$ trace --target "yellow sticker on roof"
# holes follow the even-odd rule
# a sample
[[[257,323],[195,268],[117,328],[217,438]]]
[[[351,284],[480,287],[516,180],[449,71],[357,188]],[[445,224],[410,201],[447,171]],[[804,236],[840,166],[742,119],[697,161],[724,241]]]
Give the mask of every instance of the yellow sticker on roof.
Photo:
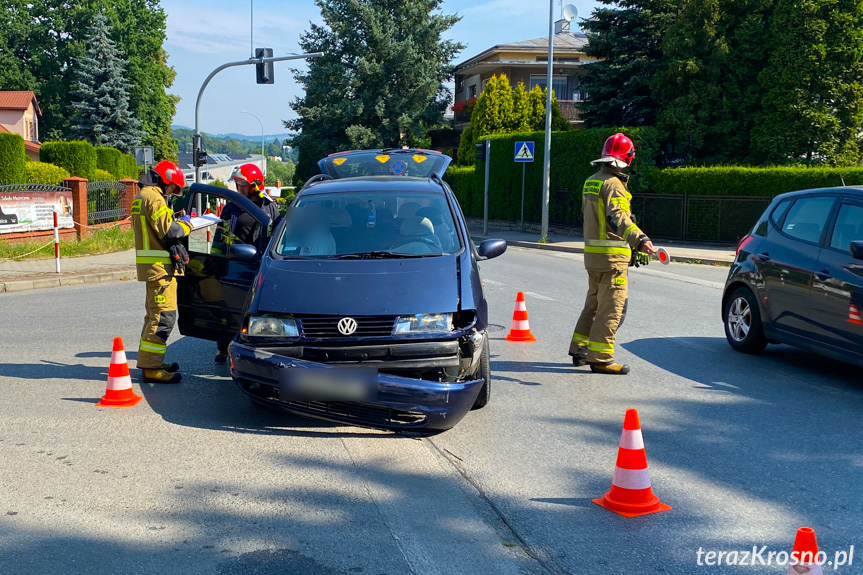
[[[418,163],[422,163],[428,159],[426,156],[420,155],[419,156],[418,154],[413,156],[414,161]]]
[[[389,155],[379,155],[374,158],[381,163],[384,163],[388,161],[390,157]]]
[[[340,166],[344,163],[346,162],[347,158],[337,158],[333,160],[333,162],[336,166]]]

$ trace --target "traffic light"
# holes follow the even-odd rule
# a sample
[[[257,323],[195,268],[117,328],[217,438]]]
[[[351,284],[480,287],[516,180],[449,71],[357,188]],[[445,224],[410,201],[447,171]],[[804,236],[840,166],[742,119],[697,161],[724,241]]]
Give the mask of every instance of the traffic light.
[[[200,135],[193,135],[193,140],[192,144],[193,150],[193,166],[198,167],[207,163],[207,156],[206,152],[202,148],[202,139]]]
[[[256,64],[256,78],[257,84],[274,84],[274,67],[273,62],[266,62]],[[269,58],[273,57],[273,49],[269,48],[258,48],[256,51],[256,58]]]
[[[486,162],[486,145],[484,141],[483,143],[475,145],[477,150],[475,155],[477,160],[484,162]]]

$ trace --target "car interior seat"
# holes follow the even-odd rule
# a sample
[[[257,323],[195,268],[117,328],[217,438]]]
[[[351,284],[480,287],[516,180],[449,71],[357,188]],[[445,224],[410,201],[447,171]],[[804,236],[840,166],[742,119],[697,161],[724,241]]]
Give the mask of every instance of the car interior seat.
[[[444,251],[453,251],[456,242],[453,231],[450,226],[446,223],[441,211],[437,208],[432,206],[422,208],[416,212],[416,216],[429,219],[433,226],[437,237],[439,239],[441,246]]]
[[[435,234],[433,224],[428,218],[414,217],[405,220],[401,225],[400,233],[402,244],[395,248],[398,252],[414,254],[437,253],[442,251],[440,241]]]

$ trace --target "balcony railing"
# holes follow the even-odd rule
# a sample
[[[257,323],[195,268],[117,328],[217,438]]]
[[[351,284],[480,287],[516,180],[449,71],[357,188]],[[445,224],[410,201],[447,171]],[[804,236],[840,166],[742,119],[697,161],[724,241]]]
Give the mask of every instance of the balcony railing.
[[[558,103],[562,116],[572,123],[579,123],[583,121],[578,106],[580,102],[576,101],[558,100]]]

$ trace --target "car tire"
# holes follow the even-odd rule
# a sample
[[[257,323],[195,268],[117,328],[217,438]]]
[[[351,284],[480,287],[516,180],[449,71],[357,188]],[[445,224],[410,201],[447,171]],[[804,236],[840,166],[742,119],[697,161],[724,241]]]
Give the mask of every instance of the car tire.
[[[728,298],[723,313],[724,327],[727,340],[732,348],[743,353],[756,354],[764,350],[768,342],[763,332],[763,328],[757,299],[751,290],[746,287],[737,287]]]
[[[490,362],[489,339],[487,333],[485,339],[482,354],[480,360],[480,366],[477,374],[479,379],[483,379],[484,383],[471,409],[479,409],[485,407],[488,403],[490,399],[491,393],[492,380],[490,366]]]

